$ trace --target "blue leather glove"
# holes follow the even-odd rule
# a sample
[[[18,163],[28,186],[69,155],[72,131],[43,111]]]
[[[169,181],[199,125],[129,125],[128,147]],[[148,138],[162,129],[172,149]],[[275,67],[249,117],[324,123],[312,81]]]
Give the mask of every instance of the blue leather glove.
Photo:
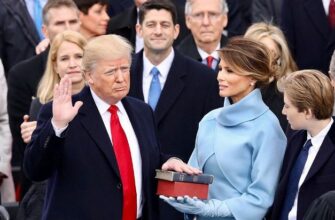
[[[160,196],[161,200],[162,199],[177,210],[183,213],[203,216],[206,217],[226,217],[231,215],[231,213],[226,204],[222,201],[214,199],[206,200],[203,201],[196,198],[197,197],[191,198],[189,196],[179,197],[175,198],[171,197]]]

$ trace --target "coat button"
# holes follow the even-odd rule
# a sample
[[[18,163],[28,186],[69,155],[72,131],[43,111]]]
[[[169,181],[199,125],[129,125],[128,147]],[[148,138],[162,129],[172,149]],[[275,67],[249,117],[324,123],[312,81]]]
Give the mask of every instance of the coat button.
[[[117,184],[117,189],[121,189],[122,188],[122,184],[120,183]]]

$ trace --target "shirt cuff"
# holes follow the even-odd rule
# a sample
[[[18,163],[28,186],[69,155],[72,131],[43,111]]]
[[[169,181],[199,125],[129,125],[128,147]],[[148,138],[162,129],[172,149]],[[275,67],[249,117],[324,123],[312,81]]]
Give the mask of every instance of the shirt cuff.
[[[51,123],[53,128],[55,132],[55,134],[57,137],[61,137],[62,132],[66,130],[68,126],[67,124],[65,127],[61,128],[56,128],[56,126],[55,126],[53,121],[51,118]]]

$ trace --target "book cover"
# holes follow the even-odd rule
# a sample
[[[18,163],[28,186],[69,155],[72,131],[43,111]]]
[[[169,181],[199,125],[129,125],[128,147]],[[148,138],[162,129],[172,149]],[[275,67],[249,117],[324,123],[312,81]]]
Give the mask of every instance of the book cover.
[[[172,197],[185,196],[196,197],[200,199],[207,199],[208,197],[208,193],[209,185],[207,184],[192,183],[186,182],[175,182],[163,180],[158,180],[157,194],[159,195],[163,195],[168,197]]]
[[[205,184],[211,184],[213,181],[214,177],[213,175],[203,174],[195,175],[191,175],[184,173],[180,172],[170,171],[156,170],[156,174],[155,178],[169,181],[182,182],[198,183]]]

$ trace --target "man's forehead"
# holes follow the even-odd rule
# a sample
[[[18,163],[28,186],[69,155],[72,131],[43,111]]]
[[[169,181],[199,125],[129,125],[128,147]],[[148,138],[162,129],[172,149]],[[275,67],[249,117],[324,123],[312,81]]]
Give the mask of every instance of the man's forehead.
[[[152,9],[147,12],[144,18],[145,23],[146,22],[151,21],[160,22],[164,21],[168,22],[172,22],[172,16],[170,12],[164,9],[158,9],[160,10],[154,9]],[[158,12],[159,14],[160,12],[160,17],[156,16]]]
[[[77,9],[69,7],[64,6],[60,6],[62,7],[52,8],[48,11],[49,17],[50,22],[52,20],[56,21],[66,20],[79,19],[79,14]]]

